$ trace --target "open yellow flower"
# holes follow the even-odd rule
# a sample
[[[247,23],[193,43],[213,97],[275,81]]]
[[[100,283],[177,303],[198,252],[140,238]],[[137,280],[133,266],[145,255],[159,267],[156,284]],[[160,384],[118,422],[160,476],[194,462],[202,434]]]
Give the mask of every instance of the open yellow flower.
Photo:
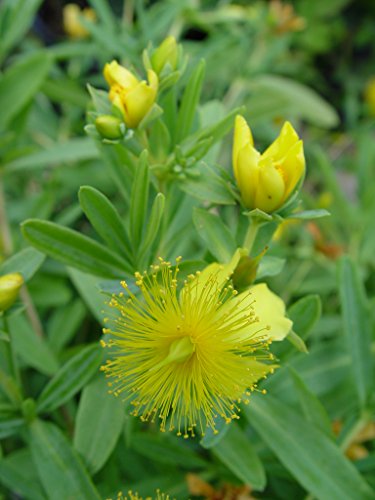
[[[110,87],[109,98],[114,105],[119,108],[123,115],[126,125],[131,128],[136,128],[150,110],[155,101],[158,88],[158,78],[156,74],[152,69],[147,71],[148,82],[139,80],[135,75],[115,61],[110,62],[112,63],[107,63],[104,68],[104,76]]]
[[[255,149],[251,131],[244,118],[238,114],[235,123],[233,153],[233,169],[237,184],[239,188],[244,205],[250,209],[259,209],[270,213],[281,207],[287,200],[292,193],[305,172],[305,161],[302,142],[289,121],[285,123],[277,139],[261,154]]]
[[[292,324],[285,316],[285,304],[263,284],[255,285],[248,291],[238,294],[230,283],[230,276],[239,260],[237,253],[231,263],[225,266],[212,264],[202,271],[188,277],[178,293],[178,265],[173,269],[170,263],[162,260],[158,266],[153,266],[150,274],[136,274],[136,284],[140,293],[134,294],[126,283],[122,282],[125,292],[112,297],[110,304],[117,314],[110,320],[110,328],[105,328],[103,332],[109,335],[109,341],[102,341],[102,345],[109,348],[109,358],[102,369],[111,380],[112,392],[116,395],[123,394],[125,399],[131,399],[134,406],[133,415],[140,416],[143,421],[159,419],[161,431],[176,430],[178,435],[193,436],[196,425],[203,435],[207,427],[215,430],[215,417],[222,417],[227,423],[238,417],[238,403],[242,400],[246,403],[258,380],[272,372],[275,367],[269,345],[274,340],[281,340],[288,334]]]

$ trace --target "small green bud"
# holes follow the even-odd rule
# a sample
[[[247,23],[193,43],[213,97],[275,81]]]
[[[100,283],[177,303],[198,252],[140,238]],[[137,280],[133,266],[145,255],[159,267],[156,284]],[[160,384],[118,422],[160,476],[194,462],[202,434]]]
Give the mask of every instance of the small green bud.
[[[24,282],[23,276],[19,273],[11,273],[0,277],[0,311],[4,311],[10,308],[16,300],[20,289]]]
[[[102,137],[106,139],[114,140],[122,138],[124,134],[124,126],[120,119],[111,115],[102,115],[95,119],[95,126],[97,130]]]
[[[260,254],[255,257],[241,256],[240,260],[232,276],[233,284],[237,290],[241,290],[246,288],[252,284],[255,281],[259,264],[262,258],[267,251],[268,247],[266,247]]]
[[[31,398],[25,399],[22,403],[21,407],[22,413],[27,423],[31,423],[36,417],[37,413],[36,409],[36,405],[35,401]]]
[[[176,70],[178,59],[178,48],[176,40],[173,36],[169,36],[157,47],[151,57],[151,63],[154,70],[159,75],[165,66],[168,62],[174,72],[175,68]]]

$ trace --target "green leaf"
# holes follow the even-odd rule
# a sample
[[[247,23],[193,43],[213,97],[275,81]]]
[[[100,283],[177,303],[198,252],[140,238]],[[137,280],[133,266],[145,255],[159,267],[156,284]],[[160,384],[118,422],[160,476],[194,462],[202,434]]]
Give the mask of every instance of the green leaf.
[[[87,313],[86,308],[82,301],[78,298],[73,302],[69,303],[67,306],[58,308],[55,310],[48,322],[48,338],[49,344],[54,351],[60,351],[71,339],[81,326]]]
[[[21,227],[24,237],[34,246],[48,255],[63,263],[77,268],[95,275],[113,278],[122,277],[127,267],[127,263],[116,254],[97,242],[73,230],[51,222],[35,219],[29,219],[22,223]]]
[[[22,428],[25,424],[25,422],[23,418],[6,418],[2,417],[0,420],[0,439],[4,439],[8,437],[12,436],[21,432]]]
[[[70,400],[92,377],[98,371],[102,358],[101,347],[97,344],[87,346],[62,366],[56,374],[45,387],[38,399],[37,404],[37,408],[39,412],[48,412],[53,410]]]
[[[226,424],[225,420],[222,418],[217,416],[215,419],[215,428],[218,432],[215,433],[213,429],[210,427],[206,429],[203,437],[200,442],[200,445],[204,448],[208,449],[211,448],[217,444],[222,440],[229,430],[230,426]]]
[[[328,436],[329,438],[333,439],[333,434],[330,419],[325,409],[319,400],[312,391],[310,391],[299,375],[293,368],[289,366],[288,369],[291,376],[298,395],[300,404],[302,408],[305,419],[313,424],[318,429]]]
[[[3,10],[4,9],[5,26],[2,26],[0,58],[1,59],[20,41],[21,41],[24,36],[33,22],[36,13],[43,0],[14,0],[11,2],[4,2]],[[18,14],[22,11],[22,15]]]
[[[139,250],[139,260],[141,261],[144,256],[147,252],[152,246],[158,234],[164,211],[165,201],[165,197],[162,193],[158,193],[155,198],[152,207],[149,218],[147,222],[145,235],[143,241]]]
[[[133,449],[143,456],[147,457],[153,462],[174,466],[184,467],[189,470],[193,468],[201,468],[207,466],[207,463],[196,453],[187,447],[175,440],[170,439],[164,434],[157,434],[155,435],[137,432],[132,437],[131,444]]]
[[[365,407],[374,385],[372,360],[371,351],[371,317],[365,296],[364,288],[359,278],[359,273],[357,268],[352,260],[347,256],[343,256],[340,261],[338,269],[339,273],[339,289],[341,302],[343,326],[346,336],[348,348],[351,358],[359,402],[361,407]]]
[[[259,265],[256,278],[258,280],[262,278],[270,276],[274,276],[280,273],[284,267],[286,261],[285,259],[273,256],[269,256],[265,255],[262,259]]]
[[[89,0],[90,4],[95,11],[101,21],[108,31],[114,33],[117,31],[116,18],[110,6],[106,0]]]
[[[249,87],[252,92],[252,100],[258,101],[264,97],[268,100],[268,93],[275,97],[284,100],[290,113],[293,112],[319,126],[329,128],[336,126],[339,122],[339,117],[335,109],[326,101],[319,96],[315,91],[304,85],[288,78],[272,75],[264,75],[254,76],[249,83]],[[248,103],[250,118],[254,111]]]
[[[243,409],[248,420],[267,445],[302,486],[311,494],[321,500],[350,500],[357,498],[368,500],[375,498],[375,493],[359,474],[355,467],[342,453],[336,444],[324,434],[301,417],[293,408],[269,395],[261,396],[254,394],[251,399],[250,404]]]
[[[140,156],[133,183],[130,206],[130,235],[134,252],[137,252],[141,239],[148,206],[149,182],[149,175],[148,154],[145,149]]]
[[[219,217],[204,210],[196,207],[193,212],[193,221],[200,236],[206,244],[208,249],[218,261],[224,263],[230,261],[236,249],[236,243],[231,233]]]
[[[114,448],[122,431],[124,422],[124,405],[121,399],[109,394],[107,384],[102,374],[84,388],[81,396],[77,414],[74,438],[74,446],[83,458],[89,471],[93,474],[100,470],[108,459]]]
[[[43,263],[45,259],[45,255],[33,248],[29,247],[22,250],[15,254],[4,262],[2,264],[0,268],[0,274],[4,274],[17,272],[21,273],[23,277],[26,282],[30,280],[39,268]]]
[[[330,212],[324,209],[316,209],[312,210],[307,210],[296,213],[292,213],[287,216],[286,219],[291,219],[310,220],[325,217],[330,215]]]
[[[20,495],[23,498],[33,500],[45,500],[46,497],[42,490],[42,487],[37,477],[37,473],[28,449],[24,448],[13,452],[4,459],[0,460],[0,482],[13,493]]]
[[[288,310],[288,316],[293,322],[293,330],[304,340],[306,340],[313,327],[321,316],[321,301],[319,295],[308,295],[294,303]]]
[[[51,60],[47,52],[39,52],[25,56],[19,61],[9,68],[0,79],[0,109],[2,110],[0,114],[0,129],[5,128],[9,123],[31,100],[43,82],[50,68]]]
[[[72,499],[77,500],[100,500],[100,496],[93,484],[91,479],[83,465],[80,458],[67,439],[55,424],[44,422],[36,419],[30,426],[29,431],[29,442],[33,460],[37,469],[40,480],[50,500]]]
[[[75,287],[92,314],[100,324],[103,324],[103,318],[108,315],[112,309],[105,303],[106,298],[100,291],[99,285],[100,281],[98,277],[87,274],[73,268],[67,267],[68,273]]]
[[[14,347],[16,352],[27,365],[32,367],[44,374],[48,375],[52,375],[57,371],[59,366],[55,356],[43,338],[39,337],[30,324],[30,322],[21,314],[10,316],[8,319],[10,334],[14,343]]]
[[[55,143],[47,148],[25,156],[16,159],[5,165],[5,172],[8,173],[18,172],[26,170],[42,169],[48,167],[59,166],[66,163],[78,162],[97,158],[98,154],[94,143],[91,138],[75,138],[59,143]]]
[[[201,60],[194,71],[192,73],[183,94],[177,120],[176,129],[176,143],[179,143],[190,133],[193,123],[199,101],[205,70],[205,61]]]
[[[244,434],[240,427],[234,423],[231,422],[229,430],[220,442],[211,448],[214,455],[232,471],[234,475],[244,483],[249,485],[257,490],[263,490],[266,484],[266,478],[264,469],[262,463],[252,445],[248,436]]]
[[[125,254],[128,262],[131,260],[131,246],[128,235],[120,216],[116,209],[106,196],[94,188],[89,186],[82,186],[79,191],[79,200],[82,208],[98,235],[107,243],[110,248],[121,255]],[[133,270],[129,264],[128,271],[130,272]]]

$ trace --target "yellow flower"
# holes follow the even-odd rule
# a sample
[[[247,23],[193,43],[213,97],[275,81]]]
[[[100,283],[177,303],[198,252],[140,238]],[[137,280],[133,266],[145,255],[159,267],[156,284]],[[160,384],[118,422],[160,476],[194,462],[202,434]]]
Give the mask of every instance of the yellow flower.
[[[178,57],[178,48],[175,37],[169,35],[159,46],[154,52],[151,58],[152,67],[158,75],[162,71],[166,64],[169,64],[172,70],[176,69]]]
[[[366,86],[364,96],[368,106],[368,108],[371,114],[375,116],[375,77],[371,77]]]
[[[253,146],[253,140],[251,131],[243,117],[238,115],[235,122],[233,153],[233,171],[245,206],[250,209],[258,208],[268,213],[275,211],[283,205],[292,193],[305,172],[305,161],[302,142],[289,122],[285,122],[278,138],[261,155]]]
[[[178,258],[174,270],[171,264],[160,259],[160,265],[152,266],[152,273],[135,274],[138,292],[133,292],[126,282],[121,282],[125,292],[112,297],[110,304],[116,314],[110,320],[110,328],[105,328],[103,332],[109,335],[109,341],[102,341],[102,345],[109,348],[109,358],[102,369],[111,380],[109,384],[114,395],[123,394],[125,399],[131,399],[134,409],[132,414],[146,421],[160,420],[160,430],[177,430],[177,435],[194,436],[194,429],[197,425],[203,435],[207,427],[215,431],[215,417],[222,417],[227,423],[238,417],[238,403],[242,400],[246,403],[258,380],[272,372],[275,367],[269,345],[274,340],[282,340],[288,333],[292,324],[285,316],[285,304],[263,284],[255,285],[248,291],[238,294],[230,283],[230,277],[240,257],[237,252],[231,263],[225,266],[212,264],[202,271],[189,276],[178,294]]]
[[[104,76],[110,87],[109,98],[114,105],[119,108],[123,115],[126,125],[131,128],[136,128],[141,121],[146,115],[154,104],[158,88],[158,78],[156,74],[152,69],[147,72],[148,82],[144,81],[139,81],[137,77],[123,66],[119,65],[115,60],[110,63],[107,63],[104,68]]]
[[[83,38],[88,37],[89,33],[86,29],[81,23],[79,17],[80,15],[86,19],[86,20],[94,22],[96,19],[96,15],[94,10],[90,8],[85,8],[81,10],[79,6],[72,3],[64,6],[63,11],[63,24],[65,32],[72,38]]]
[[[136,492],[132,492],[130,489],[125,497],[122,492],[119,492],[116,498],[116,500],[154,500],[166,500],[170,500],[170,496],[160,492],[158,489],[156,492],[156,496],[154,497],[149,496],[144,498],[139,496],[140,495]],[[109,500],[113,500],[111,499],[106,499]]]
[[[22,275],[19,273],[11,273],[0,277],[0,311],[4,311],[10,308],[16,300],[18,296],[19,291],[24,282]]]

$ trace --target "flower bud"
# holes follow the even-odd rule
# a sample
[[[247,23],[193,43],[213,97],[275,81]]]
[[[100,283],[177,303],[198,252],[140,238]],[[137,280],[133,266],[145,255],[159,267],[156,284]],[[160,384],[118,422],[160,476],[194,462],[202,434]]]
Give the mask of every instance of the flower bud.
[[[243,116],[236,116],[233,150],[233,168],[236,181],[240,191],[243,203],[248,209],[259,209],[269,213],[273,212],[281,208],[293,192],[304,175],[305,171],[305,162],[302,142],[289,122],[285,123],[278,137],[262,155],[254,148],[252,134]]]
[[[136,128],[151,109],[155,101],[158,88],[158,78],[156,73],[152,70],[147,71],[148,81],[139,81],[137,77],[124,67],[120,65],[115,61],[110,62],[112,63],[107,63],[104,68],[104,76],[110,86],[109,97],[111,101],[121,112],[124,118],[126,125],[130,128]]]
[[[4,311],[10,308],[16,300],[20,289],[24,282],[22,275],[19,273],[11,273],[0,277],[0,311]]]
[[[75,4],[71,3],[64,6],[63,11],[63,25],[65,31],[69,37],[78,39],[87,37],[89,33],[86,29],[81,23],[79,17],[80,15],[88,21],[94,22],[96,19],[96,15],[94,10],[90,8],[85,8],[81,10],[79,6]]]
[[[175,70],[177,66],[178,56],[178,48],[176,40],[173,36],[169,36],[164,40],[154,52],[151,57],[151,63],[154,70],[157,74],[160,74],[166,65],[169,64],[172,70]]]
[[[119,139],[123,137],[123,132],[122,127],[123,125],[120,119],[114,116],[110,115],[102,115],[95,119],[95,126],[97,130],[102,137],[106,139],[114,140]]]

